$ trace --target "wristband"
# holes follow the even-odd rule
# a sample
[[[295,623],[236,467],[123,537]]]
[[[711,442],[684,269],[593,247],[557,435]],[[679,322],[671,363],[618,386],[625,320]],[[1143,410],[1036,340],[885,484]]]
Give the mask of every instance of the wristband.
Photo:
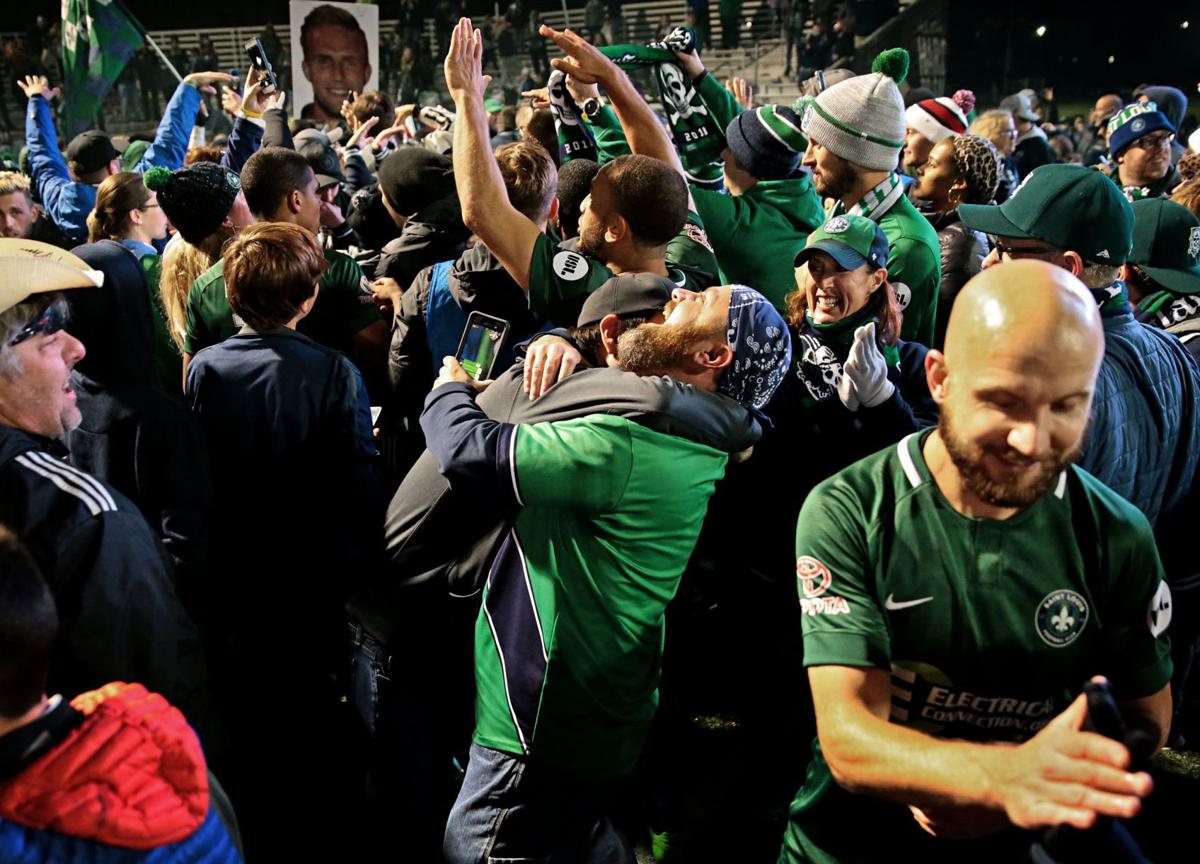
[[[692,79],[692,83],[694,86],[699,84],[709,75],[709,71],[706,67],[699,75]]]

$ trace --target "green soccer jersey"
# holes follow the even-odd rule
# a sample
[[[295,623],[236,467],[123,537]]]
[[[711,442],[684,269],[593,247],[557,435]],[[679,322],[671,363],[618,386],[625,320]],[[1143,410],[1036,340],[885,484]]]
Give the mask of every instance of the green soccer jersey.
[[[728,459],[724,452],[608,415],[591,415],[580,419],[517,426],[512,447],[504,450],[520,511],[491,568],[476,629],[476,744],[534,758],[587,778],[610,778],[630,773],[641,750],[656,708],[664,633],[664,613],[695,545],[709,499]]]
[[[904,194],[898,175],[893,173],[848,210],[839,201],[830,215],[848,212],[870,218],[880,226],[889,242],[890,248],[887,267],[888,281],[892,286],[903,315],[901,338],[928,346],[933,344],[937,305],[941,276],[941,256],[938,236],[931,224],[913,205]]]
[[[369,283],[356,262],[341,252],[324,250],[329,266],[321,278],[319,293],[310,313],[298,323],[297,329],[318,343],[348,353],[353,335],[381,319],[375,306]],[[188,292],[184,349],[190,356],[235,334],[241,326],[229,305],[223,273],[223,259],[196,279]]]
[[[529,301],[531,312],[540,319],[552,321],[561,326],[573,326],[587,296],[615,274],[603,264],[580,253],[560,248],[552,237],[543,234],[538,236],[532,252],[529,273]],[[682,230],[666,247],[665,260],[672,282],[696,292],[720,283],[718,266],[702,222],[697,214],[690,212]]]
[[[929,429],[853,465],[820,484],[806,500],[797,524],[797,577],[802,613],[806,666],[833,665],[891,670],[891,721],[940,738],[1021,743],[1032,736],[1068,705],[1091,675],[1106,674],[1120,699],[1142,698],[1159,691],[1171,678],[1168,640],[1170,598],[1148,521],[1134,508],[1082,469],[1069,467],[1039,501],[1006,521],[966,517],[953,508],[935,484],[921,452]],[[1011,860],[1030,840],[1014,830],[972,844],[934,841],[918,828],[906,806],[848,793],[836,785],[817,747],[807,777],[792,806],[780,862],[837,862],[891,860]]]

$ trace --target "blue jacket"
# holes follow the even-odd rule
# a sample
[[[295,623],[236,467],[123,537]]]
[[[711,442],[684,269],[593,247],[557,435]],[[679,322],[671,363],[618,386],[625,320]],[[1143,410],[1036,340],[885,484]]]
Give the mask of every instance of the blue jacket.
[[[1174,520],[1188,496],[1200,461],[1200,367],[1176,337],[1134,320],[1131,310],[1104,316],[1105,355],[1097,377],[1092,419],[1085,450],[1079,464],[1143,512],[1162,537],[1163,522]]]
[[[95,208],[96,186],[72,180],[65,160],[59,148],[51,110],[45,99],[38,95],[29,98],[26,121],[26,134],[32,177],[43,206],[54,223],[71,239],[77,243],[87,242],[86,217]],[[183,165],[191,129],[202,97],[197,87],[180,83],[168,104],[153,141],[134,170],[142,172],[159,165],[174,171]]]

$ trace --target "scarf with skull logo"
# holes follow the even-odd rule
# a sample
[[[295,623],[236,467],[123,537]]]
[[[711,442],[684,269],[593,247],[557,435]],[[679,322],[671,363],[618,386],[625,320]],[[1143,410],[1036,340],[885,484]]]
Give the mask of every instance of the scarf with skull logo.
[[[805,405],[814,405],[831,400],[839,400],[837,387],[842,375],[842,365],[846,360],[853,344],[855,329],[876,319],[872,309],[865,307],[859,311],[831,324],[816,323],[808,312],[794,339],[794,373],[804,384],[807,391],[802,400]],[[897,347],[878,340],[877,345],[883,356],[891,378],[893,370],[899,371],[899,352]]]
[[[597,159],[597,150],[595,138],[590,128],[581,120],[582,112],[566,86],[566,74],[559,70],[553,70],[550,74],[547,85],[549,100],[554,117],[560,152],[561,161],[565,163],[571,159]]]
[[[693,52],[698,44],[696,32],[691,27],[681,26],[673,29],[664,39],[643,45],[602,46],[600,50],[624,70],[653,65],[662,104],[666,110],[673,140],[689,179],[699,185],[711,188],[720,188],[722,181],[721,151],[724,146],[724,130],[719,128],[688,76],[678,65],[676,52]]]

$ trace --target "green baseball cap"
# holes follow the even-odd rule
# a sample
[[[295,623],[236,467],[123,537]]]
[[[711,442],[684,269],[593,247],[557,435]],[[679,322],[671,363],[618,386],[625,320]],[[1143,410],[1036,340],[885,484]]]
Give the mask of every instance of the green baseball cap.
[[[1088,262],[1117,266],[1125,262],[1132,242],[1133,218],[1129,203],[1115,183],[1095,169],[1069,164],[1051,164],[1039,167],[1028,174],[1007,201],[1000,205],[961,204],[958,210],[961,221],[971,228],[993,236],[1039,240],[1064,250],[1075,251]]]
[[[1200,221],[1188,208],[1164,198],[1151,198],[1133,202],[1132,209],[1135,220],[1133,234],[1133,246],[1128,258],[1128,263],[1137,265],[1158,284],[1171,291],[1182,294],[1200,294]]]
[[[882,229],[870,219],[859,215],[844,214],[835,216],[809,235],[806,246],[796,256],[793,266],[800,267],[817,251],[827,252],[843,269],[853,270],[870,263],[878,268],[886,266],[889,253],[889,243]]]

